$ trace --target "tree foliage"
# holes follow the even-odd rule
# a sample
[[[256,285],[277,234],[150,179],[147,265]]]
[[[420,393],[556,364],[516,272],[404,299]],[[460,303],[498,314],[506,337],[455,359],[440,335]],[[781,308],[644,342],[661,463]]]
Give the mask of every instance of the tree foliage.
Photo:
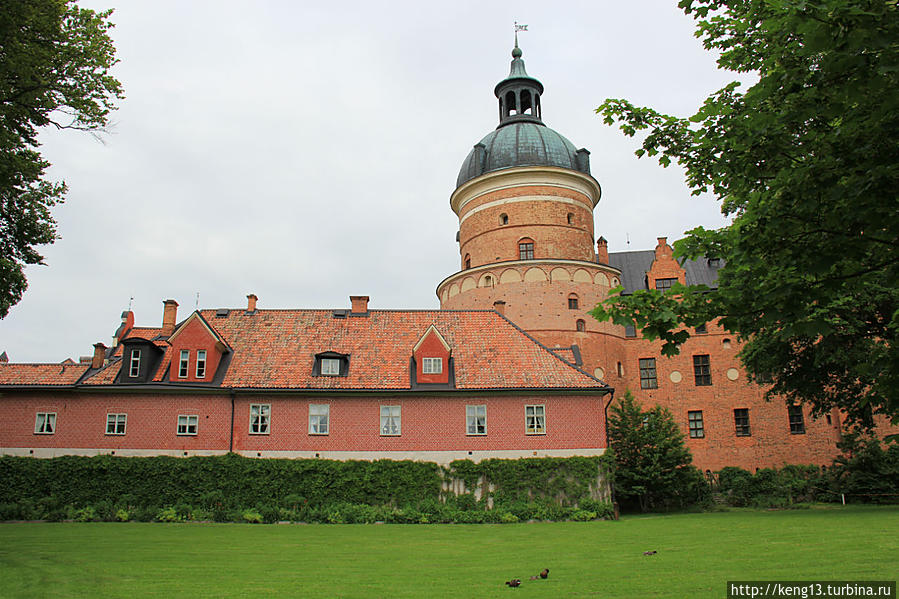
[[[641,511],[689,505],[700,499],[705,487],[702,475],[692,464],[692,457],[670,412],[659,405],[643,412],[629,391],[621,399],[613,404],[608,422],[610,446],[614,456],[614,483],[617,500],[625,506],[637,505]]]
[[[41,264],[43,259],[36,246],[52,243],[57,237],[56,226],[50,209],[65,198],[66,184],[46,180],[44,176],[49,164],[39,153],[38,133],[44,126],[97,132],[106,126],[114,99],[123,97],[120,83],[107,72],[115,62],[115,51],[109,35],[111,10],[99,13],[78,7],[72,0],[4,0],[0,5],[0,319],[20,300],[27,286],[24,268],[30,264]]]
[[[759,79],[744,92],[736,81],[711,95],[690,118],[675,117],[619,99],[607,99],[597,110],[608,124],[618,123],[626,135],[644,134],[638,156],[656,156],[663,167],[676,160],[685,170],[687,184],[694,194],[713,193],[732,224],[718,230],[694,229],[674,245],[677,258],[715,257],[725,259],[716,288],[674,286],[669,292],[639,291],[628,297],[614,297],[593,312],[597,318],[641,326],[644,337],[663,339],[665,353],[671,356],[690,335],[683,328],[715,320],[745,341],[740,359],[754,380],[774,378],[768,395],[809,403],[816,415],[841,407],[851,423],[871,428],[878,413],[899,422],[899,243],[899,59],[899,11],[895,0],[681,0],[678,5],[697,22],[697,33],[707,49],[719,52],[718,67]]]

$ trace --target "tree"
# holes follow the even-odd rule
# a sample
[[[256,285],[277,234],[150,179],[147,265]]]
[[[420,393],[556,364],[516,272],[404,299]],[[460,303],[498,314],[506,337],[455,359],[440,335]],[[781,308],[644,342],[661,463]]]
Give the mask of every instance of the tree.
[[[641,511],[687,505],[696,501],[705,485],[701,473],[692,464],[692,457],[670,412],[659,405],[643,412],[631,393],[627,390],[622,399],[613,404],[608,422],[610,446],[614,457],[614,481],[616,497],[621,504],[637,504]]]
[[[23,269],[30,264],[42,264],[43,258],[34,246],[52,243],[57,238],[56,224],[51,214],[51,207],[64,200],[66,184],[46,180],[43,175],[50,164],[39,154],[37,134],[45,126],[96,132],[106,126],[115,99],[124,97],[120,83],[107,73],[115,62],[115,51],[109,35],[111,10],[99,13],[78,7],[73,0],[3,0],[0,4],[0,318],[5,317],[11,307],[19,301],[28,284]]]
[[[724,259],[716,289],[677,285],[667,292],[649,290],[612,298],[595,309],[594,316],[640,327],[645,338],[664,340],[663,353],[672,356],[690,335],[684,328],[715,320],[744,341],[740,358],[753,380],[774,379],[767,397],[781,396],[788,402],[807,402],[816,416],[838,407],[844,410],[850,423],[871,429],[878,413],[899,424],[899,229],[899,43],[899,11],[895,0],[681,0],[678,5],[698,22],[697,33],[707,49],[719,51],[718,68],[757,75],[759,81],[744,91],[734,82],[710,96],[688,119],[671,116],[618,99],[607,99],[597,110],[608,124],[618,123],[625,135],[644,134],[638,156],[656,156],[663,167],[676,160],[686,171],[686,182],[693,194],[714,193],[731,224],[718,230],[694,229],[674,245],[677,258],[715,257]]]

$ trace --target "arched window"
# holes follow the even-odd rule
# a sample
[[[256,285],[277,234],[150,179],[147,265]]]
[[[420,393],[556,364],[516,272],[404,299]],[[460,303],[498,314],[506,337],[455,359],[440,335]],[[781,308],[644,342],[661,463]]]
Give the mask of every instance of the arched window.
[[[568,296],[568,308],[571,310],[575,310],[579,309],[579,299],[577,294],[573,293]]]
[[[579,332],[584,332],[586,329],[585,325],[585,321],[582,319],[578,319],[576,322],[576,330]]]
[[[532,114],[532,109],[531,94],[529,90],[522,90],[519,96],[520,98],[520,114]]]
[[[619,377],[623,377],[624,373],[623,366],[621,362],[617,362],[617,373]]]
[[[493,281],[492,276],[488,275],[484,277],[484,285],[485,287],[489,287],[493,286]]]
[[[509,222],[509,218],[507,214],[503,212],[500,216],[500,224],[503,225],[507,225]]]
[[[567,216],[567,224],[571,225],[573,222],[573,213],[568,213]]]
[[[510,91],[506,94],[505,101],[505,115],[507,116],[511,115],[518,114],[516,98],[514,91]]]
[[[470,269],[471,267],[471,259],[469,254],[466,254],[466,255],[464,259],[464,269]]]
[[[519,260],[525,260],[534,259],[534,243],[532,239],[528,238],[524,238],[519,241]]]

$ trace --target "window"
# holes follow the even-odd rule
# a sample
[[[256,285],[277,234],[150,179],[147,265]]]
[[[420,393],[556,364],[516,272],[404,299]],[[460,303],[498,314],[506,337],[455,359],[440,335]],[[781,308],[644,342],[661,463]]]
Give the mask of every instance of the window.
[[[271,408],[270,404],[251,404],[250,409],[250,434],[269,434],[270,428],[270,418]]]
[[[509,218],[507,214],[504,213],[500,215],[500,224],[503,225],[507,225],[509,222]]]
[[[791,434],[805,434],[804,418],[801,405],[790,405],[788,407],[789,425]]]
[[[633,325],[626,325],[625,328],[625,337],[632,338],[636,337],[636,327]]]
[[[568,308],[571,310],[577,310],[579,307],[579,302],[577,294],[571,294],[568,298]]]
[[[140,372],[141,349],[132,349],[131,354],[129,372],[129,377],[138,377]]]
[[[339,376],[340,372],[340,360],[336,358],[321,358],[321,375],[326,376]]]
[[[443,362],[442,358],[436,357],[424,357],[422,360],[422,370],[423,374],[441,374],[443,370],[442,366]]]
[[[127,414],[115,414],[111,413],[107,414],[106,429],[106,435],[125,435],[126,425]]]
[[[534,259],[534,245],[533,241],[526,239],[519,242],[519,259],[522,260]]]
[[[579,332],[584,332],[586,329],[585,321],[579,318],[576,322],[576,330]]]
[[[471,435],[486,435],[486,405],[466,405],[466,434]]]
[[[645,359],[639,359],[641,389],[654,389],[658,388],[656,368],[656,362],[654,358],[649,358]]]
[[[572,213],[568,213],[567,216],[567,224],[571,225],[573,222],[573,215]]]
[[[466,255],[464,259],[464,269],[470,269],[471,267],[471,260],[470,255]]]
[[[620,378],[624,376],[624,371],[623,366],[621,362],[617,362],[617,374]]]
[[[401,433],[401,406],[382,406],[380,408],[380,434],[383,436],[399,436]]]
[[[198,428],[198,415],[179,415],[178,418],[177,431],[177,435],[196,435]]]
[[[671,288],[673,284],[679,280],[676,278],[662,278],[655,280],[655,288],[658,290],[666,290]]]
[[[190,353],[189,350],[180,350],[179,378],[185,378],[188,376],[189,356]]]
[[[701,411],[688,411],[688,418],[689,438],[704,438],[703,416]]]
[[[710,355],[694,355],[693,357],[695,384],[697,386],[709,386],[712,384],[710,370]]]
[[[316,435],[327,435],[329,432],[329,404],[310,404],[309,409],[309,434]]]
[[[738,409],[734,409],[734,417],[736,436],[741,437],[746,437],[751,436],[749,417],[749,410],[745,408]]]
[[[197,353],[196,374],[196,378],[205,378],[206,374],[206,362],[207,350],[198,350]]]
[[[36,414],[35,429],[35,434],[54,434],[56,427],[55,425],[57,413],[49,413],[39,412]]]
[[[528,405],[526,408],[526,434],[545,434],[545,405]]]
[[[698,334],[706,334],[707,332],[707,325],[708,324],[704,323],[694,328],[695,329],[695,333]]]

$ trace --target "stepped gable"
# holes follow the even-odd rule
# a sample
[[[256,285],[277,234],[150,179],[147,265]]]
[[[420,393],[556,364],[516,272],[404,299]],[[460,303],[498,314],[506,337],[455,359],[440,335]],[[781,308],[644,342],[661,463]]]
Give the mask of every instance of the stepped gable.
[[[0,363],[0,387],[7,386],[70,386],[75,384],[89,368],[89,364],[79,364],[78,363]]]

